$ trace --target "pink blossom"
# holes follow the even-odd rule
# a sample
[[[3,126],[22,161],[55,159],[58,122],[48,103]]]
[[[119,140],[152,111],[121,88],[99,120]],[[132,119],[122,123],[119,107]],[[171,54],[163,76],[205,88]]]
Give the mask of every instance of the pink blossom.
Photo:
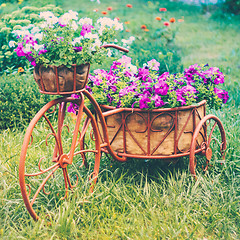
[[[158,62],[154,59],[151,60],[147,62],[148,66],[150,69],[158,71],[159,69],[160,63]]]

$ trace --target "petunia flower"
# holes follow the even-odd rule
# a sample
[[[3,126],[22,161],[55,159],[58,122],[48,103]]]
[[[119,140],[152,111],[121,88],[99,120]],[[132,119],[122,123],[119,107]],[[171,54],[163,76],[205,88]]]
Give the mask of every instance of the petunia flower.
[[[86,33],[90,33],[92,28],[94,28],[92,25],[88,24],[83,24],[81,33],[79,34],[84,37]]]
[[[221,100],[222,98],[222,100],[224,104],[228,101],[229,97],[229,96],[227,91],[216,88],[214,88],[214,92]]]
[[[139,101],[139,108],[141,109],[145,108],[145,109],[149,108],[148,104],[146,104],[152,101],[147,97],[143,95],[142,95],[140,100]]]
[[[158,71],[159,69],[160,63],[158,62],[154,59],[153,59],[149,61],[148,60],[147,65],[150,69]]]
[[[165,103],[161,98],[159,95],[155,95],[155,96],[151,98],[151,101],[154,101],[155,107],[161,107],[165,105]]]
[[[167,95],[169,88],[168,84],[164,81],[162,80],[159,81],[159,82],[154,85],[155,93],[161,95]]]

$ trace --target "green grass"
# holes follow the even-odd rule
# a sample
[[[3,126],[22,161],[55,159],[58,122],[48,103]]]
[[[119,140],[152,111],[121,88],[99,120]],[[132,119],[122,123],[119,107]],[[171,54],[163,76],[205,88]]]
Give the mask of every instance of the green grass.
[[[220,118],[226,131],[227,141],[226,163],[222,165],[215,164],[206,176],[200,176],[197,182],[193,181],[187,166],[188,158],[176,164],[165,164],[158,161],[135,161],[124,163],[116,163],[103,156],[101,160],[101,169],[99,179],[93,193],[89,193],[87,185],[78,185],[70,195],[68,199],[58,202],[53,208],[43,205],[40,211],[44,214],[47,210],[48,217],[36,222],[32,220],[25,208],[21,195],[18,182],[18,161],[25,132],[14,128],[10,130],[1,130],[0,135],[0,239],[160,239],[240,239],[240,149],[239,145],[240,133],[240,118],[239,67],[240,53],[239,44],[240,34],[238,28],[240,21],[237,17],[217,15],[217,12],[211,16],[202,13],[200,8],[171,2],[163,5],[176,17],[184,16],[184,22],[180,27],[176,35],[175,43],[178,45],[184,67],[196,63],[208,63],[212,66],[219,66],[226,75],[225,87],[229,91],[230,101],[220,110],[211,112]],[[63,7],[82,11],[94,5],[90,2],[82,8],[77,2],[67,1]],[[118,7],[119,2],[102,1],[102,5],[97,6],[103,8],[109,5]],[[136,9],[132,8],[134,17],[140,21],[141,16],[137,14],[140,7]],[[129,2],[122,1],[121,5]],[[138,1],[132,1],[133,5]]]

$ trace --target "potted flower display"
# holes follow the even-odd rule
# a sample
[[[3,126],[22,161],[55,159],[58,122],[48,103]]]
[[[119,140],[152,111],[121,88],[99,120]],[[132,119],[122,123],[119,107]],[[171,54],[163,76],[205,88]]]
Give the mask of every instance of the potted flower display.
[[[78,18],[78,13],[71,10],[61,16],[57,17],[51,12],[41,12],[39,17],[43,20],[39,24],[35,25],[32,24],[19,30],[13,32],[19,40],[15,50],[18,56],[25,56],[34,67],[34,77],[39,87],[41,92],[52,94],[61,94],[78,91],[85,87],[88,77],[90,63],[101,63],[104,58],[107,55],[108,51],[100,46],[110,42],[114,39],[116,31],[124,29],[122,25],[117,19],[113,20],[105,17],[99,19],[95,22],[89,18]]]
[[[160,64],[154,59],[148,62],[139,68],[131,63],[131,58],[124,55],[120,60],[114,61],[109,71],[102,69],[95,70],[93,75],[89,75],[88,90],[100,105],[103,112],[112,111],[114,114],[108,114],[105,118],[110,142],[113,150],[128,157],[163,156],[170,156],[188,152],[191,144],[192,136],[196,126],[206,114],[206,104],[211,108],[220,108],[229,98],[228,94],[225,90],[221,90],[218,86],[224,82],[224,75],[218,68],[195,64],[185,69],[183,73],[171,74],[167,72],[160,74],[158,70]],[[72,104],[67,111],[74,112],[77,111]],[[117,113],[111,110],[121,108],[125,110]],[[204,140],[203,138],[199,140],[199,146]],[[99,129],[101,133],[101,127]]]

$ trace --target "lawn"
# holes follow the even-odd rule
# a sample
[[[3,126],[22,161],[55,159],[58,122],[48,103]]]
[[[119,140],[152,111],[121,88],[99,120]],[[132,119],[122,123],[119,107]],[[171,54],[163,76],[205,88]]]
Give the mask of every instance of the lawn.
[[[122,15],[124,19],[134,25],[151,24],[150,19],[158,16],[157,8],[166,7],[169,12],[169,17],[185,20],[178,25],[174,43],[184,68],[196,62],[218,67],[226,76],[225,89],[229,92],[230,100],[221,110],[210,111],[220,118],[224,126],[227,138],[226,162],[222,165],[215,163],[207,174],[199,176],[198,180],[194,181],[188,170],[188,157],[175,164],[164,163],[157,161],[142,161],[133,160],[126,163],[113,162],[104,155],[101,159],[101,165],[99,179],[92,193],[88,193],[89,187],[86,183],[80,184],[69,194],[68,199],[62,200],[57,196],[56,177],[53,185],[51,201],[45,201],[39,202],[39,211],[42,218],[39,222],[33,221],[25,208],[20,191],[18,180],[18,167],[21,149],[26,127],[23,123],[21,128],[4,129],[0,131],[0,239],[7,239],[173,239],[240,239],[240,149],[239,145],[240,133],[240,85],[239,81],[240,65],[240,48],[239,44],[240,34],[239,28],[240,24],[240,17],[226,14],[218,10],[205,13],[201,7],[187,5],[177,2],[141,1],[116,1],[102,0],[100,4],[85,0],[83,5],[79,5],[79,1],[70,0],[61,2],[63,9],[71,9],[92,14],[93,9],[98,8],[100,13],[110,6],[114,9],[110,14],[114,17],[118,14]],[[146,42],[149,53],[149,60],[156,49]],[[139,49],[131,49],[134,55],[140,54]],[[134,6],[130,9],[123,8],[130,3]],[[0,75],[1,79],[8,77]]]

